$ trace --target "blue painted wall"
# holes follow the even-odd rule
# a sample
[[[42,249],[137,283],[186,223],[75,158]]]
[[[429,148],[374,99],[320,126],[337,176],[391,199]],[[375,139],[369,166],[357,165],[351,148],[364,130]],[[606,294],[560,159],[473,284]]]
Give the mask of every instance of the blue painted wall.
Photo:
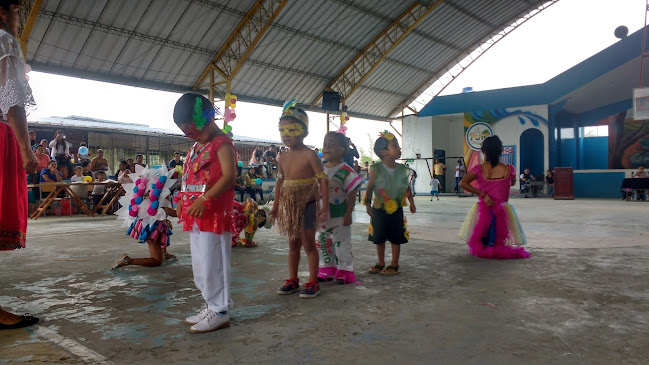
[[[589,137],[580,139],[580,162],[579,169],[608,169],[608,137]]]
[[[561,139],[561,149],[559,159],[559,164],[556,166],[563,167],[571,167],[574,169],[578,169],[576,162],[575,143],[575,138],[570,138],[568,139]]]
[[[621,198],[621,194],[620,190],[622,182],[626,174],[623,172],[607,172],[585,173],[575,173],[573,178],[575,198]]]

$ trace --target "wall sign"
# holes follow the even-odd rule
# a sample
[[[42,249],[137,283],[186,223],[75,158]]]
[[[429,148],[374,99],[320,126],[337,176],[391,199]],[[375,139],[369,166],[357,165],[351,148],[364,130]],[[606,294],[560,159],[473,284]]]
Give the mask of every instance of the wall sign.
[[[493,130],[489,124],[481,122],[477,122],[472,125],[467,129],[465,137],[467,146],[476,151],[480,151],[483,141],[487,138],[494,135]]]

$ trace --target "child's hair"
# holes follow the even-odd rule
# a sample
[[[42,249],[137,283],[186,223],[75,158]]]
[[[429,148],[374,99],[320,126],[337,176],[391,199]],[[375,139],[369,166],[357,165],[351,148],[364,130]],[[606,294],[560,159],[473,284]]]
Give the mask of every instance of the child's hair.
[[[80,166],[75,166],[74,169],[75,174],[77,171],[83,171],[83,168]]]
[[[123,165],[127,168],[129,167],[128,162],[126,160],[122,160],[118,163],[121,165]]]
[[[83,168],[87,167],[90,163],[89,161],[84,161],[81,163],[81,167]]]
[[[0,0],[0,7],[7,11],[9,11],[11,5],[15,5],[19,6],[20,4],[19,0]]]
[[[341,133],[333,131],[326,133],[325,137],[333,137],[337,140],[338,144],[344,148],[346,151],[349,147],[349,140],[346,136]]]
[[[207,98],[202,95],[194,93],[185,93],[179,98],[174,107],[173,116],[174,122],[178,125],[195,124],[200,131],[203,125],[213,120],[215,110],[213,105]],[[198,115],[198,110],[195,110],[200,107],[200,115]],[[203,122],[198,122],[200,118]]]
[[[387,138],[383,137],[379,137],[375,142],[374,147],[374,151],[377,156],[381,159],[383,159],[383,151],[387,149],[388,147],[389,141]]]
[[[491,166],[494,167],[498,165],[501,154],[502,154],[503,148],[502,142],[498,136],[494,135],[485,139],[482,144],[481,149],[485,156],[486,160],[490,162]]]
[[[95,177],[98,178],[103,175],[105,177],[109,176],[105,173],[107,172],[102,171],[98,171],[95,173]]]

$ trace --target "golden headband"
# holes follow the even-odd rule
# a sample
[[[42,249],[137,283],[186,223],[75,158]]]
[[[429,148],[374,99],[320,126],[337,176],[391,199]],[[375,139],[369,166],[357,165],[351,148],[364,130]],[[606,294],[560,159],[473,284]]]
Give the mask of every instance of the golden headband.
[[[292,100],[288,101],[284,104],[281,118],[289,117],[294,119],[302,124],[306,130],[308,130],[309,124],[309,120],[307,114],[301,109],[297,107],[297,99]]]

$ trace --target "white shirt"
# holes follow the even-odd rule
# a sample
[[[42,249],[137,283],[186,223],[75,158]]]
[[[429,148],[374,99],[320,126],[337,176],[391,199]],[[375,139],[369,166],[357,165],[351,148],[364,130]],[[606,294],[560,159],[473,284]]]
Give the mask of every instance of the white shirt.
[[[57,140],[52,140],[49,145],[51,152],[51,158],[55,159],[54,158],[58,155],[61,154],[65,154],[67,157],[70,153],[69,150],[71,145],[70,143],[66,141],[63,145],[57,145]]]
[[[456,165],[455,177],[463,177],[465,174],[465,166],[463,165]]]
[[[430,181],[431,191],[438,191],[438,188],[440,184],[440,181],[437,179],[435,178]]]

